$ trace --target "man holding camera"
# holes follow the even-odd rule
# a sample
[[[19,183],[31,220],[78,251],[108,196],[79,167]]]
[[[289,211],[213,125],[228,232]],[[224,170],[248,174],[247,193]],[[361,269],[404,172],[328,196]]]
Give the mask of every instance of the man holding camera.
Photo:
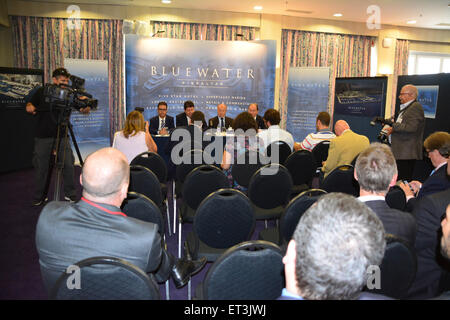
[[[51,106],[44,98],[44,87],[40,87],[34,94],[26,106],[26,111],[37,118],[35,134],[33,158],[33,165],[35,169],[35,190],[32,201],[32,206],[40,206],[46,202],[46,194],[47,180],[49,173],[49,162],[52,155],[56,156],[56,152],[58,127],[58,122],[61,110],[55,106]],[[61,140],[57,156],[60,160],[62,156],[65,201],[76,201],[76,192],[74,182],[74,158],[69,140],[64,138],[64,132],[60,132]],[[59,68],[53,71],[52,76],[53,84],[63,87],[68,86],[70,75],[66,69]],[[90,107],[80,108],[79,111],[86,114],[90,112]]]

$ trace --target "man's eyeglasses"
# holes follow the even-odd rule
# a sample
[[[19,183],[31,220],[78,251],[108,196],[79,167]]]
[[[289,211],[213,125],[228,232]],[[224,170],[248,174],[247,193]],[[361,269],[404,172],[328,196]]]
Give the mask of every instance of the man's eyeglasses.
[[[158,108],[158,111],[167,111],[167,109],[164,109]]]

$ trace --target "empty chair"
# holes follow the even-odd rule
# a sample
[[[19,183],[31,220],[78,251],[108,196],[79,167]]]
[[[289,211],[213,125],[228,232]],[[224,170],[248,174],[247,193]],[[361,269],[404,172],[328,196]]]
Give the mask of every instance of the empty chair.
[[[315,160],[311,152],[306,150],[298,150],[290,155],[286,160],[284,165],[289,171],[291,175],[293,181],[293,185],[292,194],[296,195],[310,188],[312,181],[314,175],[316,171],[316,165]]]
[[[401,187],[396,185],[392,187],[391,187],[386,195],[385,199],[390,208],[392,208],[397,209],[402,211],[406,211],[406,206],[407,202],[406,200],[406,196],[404,192],[401,188]]]
[[[255,218],[259,220],[278,219],[280,216],[289,200],[293,184],[291,176],[288,170],[283,165],[277,164],[268,164],[258,170],[251,178],[248,191],[248,197],[252,203],[255,214]]]
[[[292,152],[291,148],[286,142],[282,141],[274,141],[276,142],[272,142],[269,146],[268,145],[265,151],[265,156],[269,158],[270,158],[270,162],[274,163],[285,164],[285,162],[288,157]],[[278,157],[278,161],[274,161],[276,157],[277,159]],[[274,159],[271,158],[274,157]]]
[[[317,189],[311,189],[306,191],[305,191],[298,195],[289,202],[280,218],[280,226],[262,230],[259,235],[259,239],[275,243],[285,249],[286,245],[291,239],[297,225],[305,211],[314,203],[316,202],[321,195],[326,194],[325,190]]]
[[[134,192],[128,192],[127,197],[123,202],[121,208],[122,210],[127,216],[147,222],[150,222],[158,225],[160,234],[164,236],[164,220],[159,207],[150,199],[144,195]]]
[[[334,192],[340,192],[348,194],[355,196],[359,196],[359,186],[358,182],[354,178],[354,167],[350,165],[343,165],[338,167],[328,174],[328,176],[322,181],[321,188],[329,193]]]
[[[160,292],[155,280],[140,269],[132,264],[122,259],[111,257],[93,257],[80,261],[74,265],[80,269],[79,280],[79,288],[68,288],[67,282],[68,278],[75,275],[71,273],[63,273],[57,281],[50,294],[50,299],[67,300],[160,300]]]
[[[181,257],[181,246],[182,224],[185,223],[192,223],[194,220],[195,212],[202,201],[211,193],[220,189],[229,187],[228,179],[222,171],[213,165],[203,165],[198,167],[189,173],[184,181],[182,193],[183,202],[179,210],[179,230],[178,234],[179,242],[179,257]]]
[[[317,144],[316,144],[312,150],[312,153],[316,162],[317,169],[315,173],[319,173],[322,167],[322,163],[324,160],[325,162],[328,157],[328,152],[330,144],[330,140],[325,140],[321,142]]]
[[[198,285],[196,292],[196,298],[200,300],[274,300],[280,296],[284,283],[284,269],[282,261],[282,254],[279,247],[272,243],[264,241],[247,241],[239,244],[229,249],[218,258],[212,265],[208,271],[203,282]]]
[[[208,261],[215,261],[219,255],[229,248],[241,242],[249,240],[253,232],[255,224],[255,218],[251,204],[247,196],[240,191],[235,189],[227,188],[229,189],[221,189],[209,195],[202,201],[197,210],[194,218],[193,231],[187,235],[186,246],[194,260],[200,257],[206,257]]]
[[[239,185],[247,189],[249,185],[251,178],[256,171],[263,166],[261,161],[263,156],[259,153],[254,151],[246,150],[243,154],[238,156],[238,160],[237,158],[235,163],[232,166],[232,176],[234,181]]]
[[[154,173],[147,168],[143,166],[137,165],[131,165],[130,168],[130,175],[129,192],[136,192],[144,195],[150,199],[160,208],[161,212],[166,212],[167,216],[167,220],[169,220],[168,210],[167,205],[163,197],[160,183],[158,179]],[[170,225],[167,227],[170,228]]]
[[[400,299],[405,298],[410,287],[414,281],[417,269],[417,258],[414,249],[409,246],[405,241],[390,234],[386,234],[386,246],[385,253],[380,268],[380,289],[371,289],[365,288],[366,291],[378,294],[382,294],[389,297]]]

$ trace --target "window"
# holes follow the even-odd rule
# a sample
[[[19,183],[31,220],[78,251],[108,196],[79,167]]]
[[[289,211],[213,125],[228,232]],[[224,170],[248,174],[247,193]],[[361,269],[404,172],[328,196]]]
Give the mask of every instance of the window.
[[[419,74],[417,75],[428,74],[432,74],[445,72],[450,73],[450,54],[444,54],[424,52],[411,51],[409,56],[408,63],[408,74],[410,75]]]

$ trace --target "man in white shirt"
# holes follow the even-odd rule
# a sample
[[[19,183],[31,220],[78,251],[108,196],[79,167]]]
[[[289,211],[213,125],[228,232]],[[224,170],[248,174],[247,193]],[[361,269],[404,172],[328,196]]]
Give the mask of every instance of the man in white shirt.
[[[281,119],[280,114],[277,110],[273,109],[268,109],[265,113],[263,118],[265,125],[269,129],[261,131],[256,135],[261,139],[264,149],[268,147],[271,143],[278,141],[282,141],[288,144],[292,152],[294,144],[294,140],[292,134],[291,134],[285,130],[280,128],[279,124]]]
[[[300,143],[295,142],[294,147],[294,151],[301,150],[301,149],[311,151],[319,143],[323,141],[329,141],[337,136],[329,129],[329,127],[331,118],[328,112],[320,112],[316,119],[316,127],[317,133],[311,133]]]

